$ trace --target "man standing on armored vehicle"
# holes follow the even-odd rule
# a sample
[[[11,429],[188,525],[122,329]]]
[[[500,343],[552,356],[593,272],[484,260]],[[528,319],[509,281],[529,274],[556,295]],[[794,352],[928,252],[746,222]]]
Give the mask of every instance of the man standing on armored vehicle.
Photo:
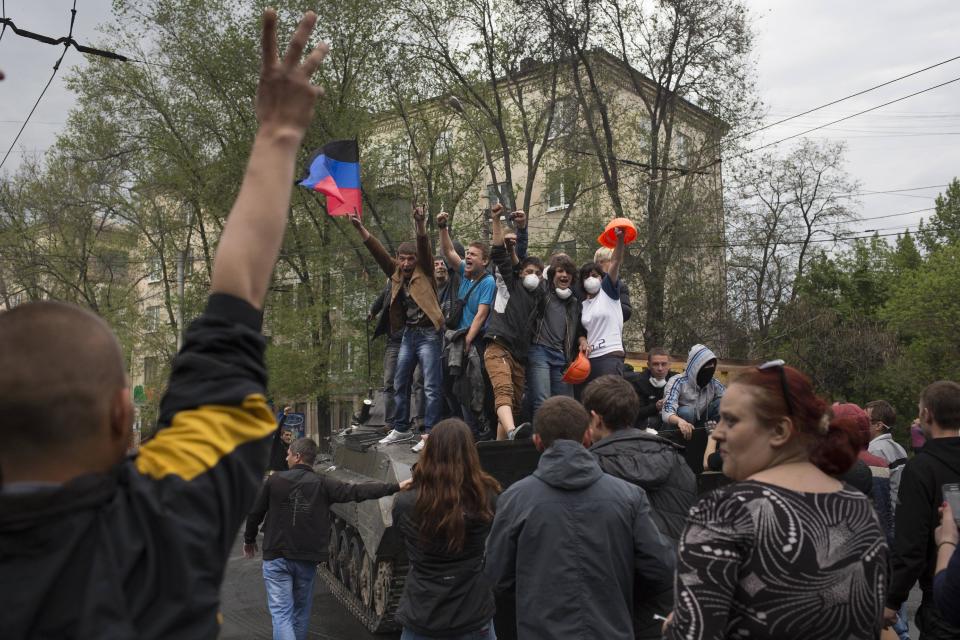
[[[440,419],[442,410],[441,333],[444,323],[437,296],[433,257],[426,229],[424,207],[415,207],[413,213],[416,229],[416,244],[404,241],[398,248],[396,261],[392,258],[380,242],[367,231],[358,215],[352,214],[349,219],[359,233],[363,242],[382,269],[391,279],[391,291],[388,305],[391,332],[403,329],[403,335],[395,375],[395,417],[389,433],[379,443],[388,444],[414,439],[410,429],[410,392],[415,368],[418,362],[423,373],[426,404],[424,415],[424,438]],[[418,452],[422,447],[422,440],[413,447]]]

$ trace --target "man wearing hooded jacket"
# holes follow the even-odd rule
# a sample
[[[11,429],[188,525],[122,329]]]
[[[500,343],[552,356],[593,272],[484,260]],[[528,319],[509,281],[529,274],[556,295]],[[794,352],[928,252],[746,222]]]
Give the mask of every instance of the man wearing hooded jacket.
[[[641,488],[604,473],[592,454],[583,447],[588,440],[589,416],[581,404],[569,397],[559,396],[547,399],[534,416],[534,445],[543,453],[533,474],[511,485],[498,499],[497,510],[487,543],[485,572],[496,592],[516,591],[517,637],[527,640],[552,640],[558,638],[602,638],[606,640],[634,640],[632,613],[635,601],[649,594],[658,594],[670,588],[675,567],[675,550],[656,528],[646,494]]]
[[[686,446],[685,457],[692,470],[699,475],[703,469],[703,458],[708,436],[705,426],[707,422],[716,422],[719,417],[719,403],[725,388],[714,376],[717,366],[717,357],[706,345],[696,344],[690,349],[684,373],[669,380],[664,392],[664,401],[661,417],[664,423],[661,433],[674,441]]]

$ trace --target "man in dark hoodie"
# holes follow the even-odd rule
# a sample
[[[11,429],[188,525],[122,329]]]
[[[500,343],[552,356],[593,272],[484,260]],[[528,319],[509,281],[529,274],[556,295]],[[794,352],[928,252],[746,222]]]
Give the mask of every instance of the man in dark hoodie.
[[[587,384],[582,400],[585,408],[590,414],[589,434],[593,444],[589,447],[603,471],[644,489],[651,505],[651,515],[661,534],[676,546],[686,522],[687,515],[697,496],[697,485],[695,476],[683,458],[681,447],[660,437],[631,427],[639,402],[631,385],[620,376],[605,375]],[[637,602],[634,620],[635,638],[659,639],[661,635],[661,624],[653,618],[653,614],[666,615],[673,607],[672,588],[658,594],[647,594]]]
[[[684,373],[669,380],[664,391],[664,402],[661,415],[664,425],[662,433],[674,441],[685,445],[685,457],[692,470],[699,475],[703,469],[703,459],[708,437],[707,422],[717,422],[719,415],[719,404],[725,388],[714,376],[717,366],[717,356],[703,344],[696,344],[690,349]]]
[[[895,534],[892,558],[892,571],[884,617],[889,626],[896,622],[897,612],[918,579],[923,597],[916,615],[916,623],[921,632],[920,640],[942,640],[960,638],[960,628],[948,623],[935,605],[932,584],[938,551],[934,537],[934,531],[939,522],[939,508],[943,501],[943,484],[960,482],[960,384],[950,381],[937,381],[923,390],[919,401],[920,422],[927,440],[921,452],[905,464],[900,480],[898,506],[895,517]]]
[[[88,311],[67,304],[51,302],[28,303],[0,315],[0,468],[0,633],[6,638],[213,638],[218,635],[220,586],[236,533],[261,484],[271,438],[278,426],[266,400],[265,340],[261,333],[262,309],[285,230],[297,155],[322,90],[310,83],[327,50],[322,44],[300,63],[317,18],[312,12],[304,15],[282,61],[276,51],[276,11],[263,13],[263,62],[257,91],[256,113],[259,124],[246,172],[217,247],[206,310],[188,329],[159,408],[159,431],[133,456],[127,457],[134,411],[121,348],[105,322]]]
[[[499,498],[497,511],[487,543],[486,571],[496,592],[516,591],[517,637],[527,640],[566,638],[602,638],[606,640],[634,640],[632,613],[638,595],[635,585],[644,593],[657,594],[671,588],[675,564],[673,547],[657,530],[646,495],[641,488],[604,473],[594,457],[584,448],[590,419],[584,407],[570,397],[558,396],[544,402],[534,417],[534,443],[543,453],[534,473],[510,486]]]
[[[497,269],[497,293],[485,336],[484,362],[493,390],[495,411],[498,419],[497,439],[515,438],[516,422],[515,417],[521,413],[528,350],[532,339],[533,326],[537,311],[546,292],[542,282],[543,263],[538,258],[530,256],[523,258],[515,271],[511,256],[504,244],[504,235],[499,215],[503,207],[499,203],[493,207],[491,258]]]

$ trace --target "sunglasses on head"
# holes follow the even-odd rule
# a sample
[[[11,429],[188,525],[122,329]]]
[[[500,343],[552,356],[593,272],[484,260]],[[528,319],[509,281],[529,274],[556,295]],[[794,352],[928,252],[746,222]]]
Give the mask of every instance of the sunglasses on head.
[[[788,410],[788,415],[793,415],[793,408],[790,394],[788,389],[784,367],[785,367],[785,361],[781,359],[777,359],[761,364],[756,368],[760,371],[764,371],[772,369],[777,369],[779,373],[782,394]]]

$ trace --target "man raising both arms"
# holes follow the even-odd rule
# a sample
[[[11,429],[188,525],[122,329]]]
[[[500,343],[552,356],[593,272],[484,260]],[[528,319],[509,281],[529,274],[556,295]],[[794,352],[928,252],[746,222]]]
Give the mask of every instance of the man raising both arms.
[[[390,444],[413,439],[410,430],[410,394],[415,369],[418,362],[423,373],[426,403],[423,438],[413,446],[413,451],[420,452],[432,426],[440,420],[442,411],[441,332],[444,324],[437,295],[437,287],[434,277],[434,263],[425,224],[425,211],[423,207],[415,207],[413,213],[416,230],[416,243],[402,242],[397,250],[397,260],[393,259],[379,241],[369,233],[356,214],[349,215],[351,222],[360,234],[362,240],[381,268],[391,278],[391,292],[388,305],[391,332],[404,330],[394,378],[395,400],[395,416],[392,430],[379,444]]]
[[[218,636],[220,586],[235,537],[261,483],[276,422],[266,402],[265,340],[261,334],[262,308],[285,231],[297,153],[322,90],[309,82],[328,50],[323,44],[300,62],[317,17],[308,12],[301,21],[282,60],[276,54],[276,11],[263,13],[263,60],[255,103],[259,125],[241,187],[221,235],[211,275],[211,290],[205,312],[189,326],[159,408],[158,433],[132,457],[126,456],[134,413],[121,347],[107,325],[88,310],[57,302],[27,303],[0,315],[0,448],[0,634],[10,638],[211,638]]]

